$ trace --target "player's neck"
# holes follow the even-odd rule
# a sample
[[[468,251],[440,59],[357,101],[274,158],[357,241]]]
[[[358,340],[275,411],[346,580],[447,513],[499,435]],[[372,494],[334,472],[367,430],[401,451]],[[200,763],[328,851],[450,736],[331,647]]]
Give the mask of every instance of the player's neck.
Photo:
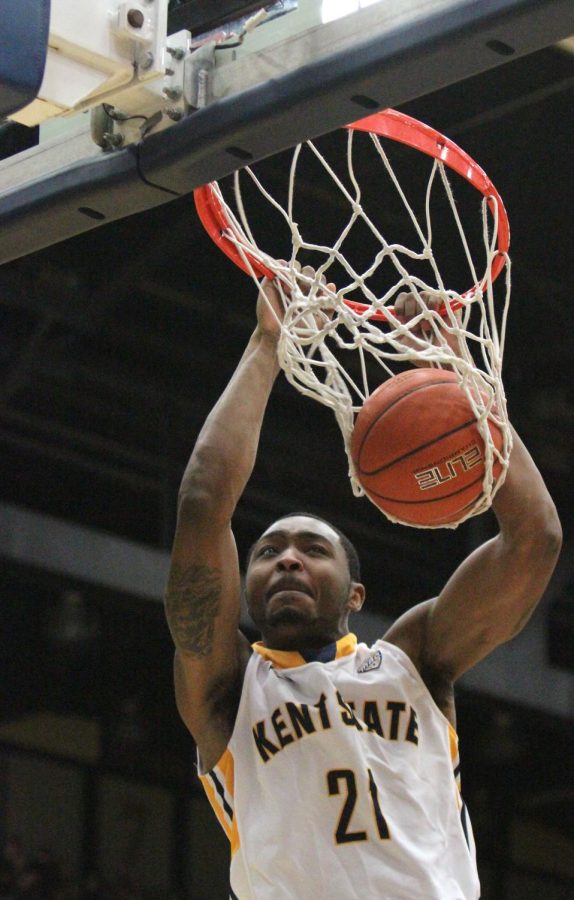
[[[310,653],[315,654],[319,653],[325,648],[337,643],[340,639],[345,637],[350,632],[346,629],[327,634],[317,635],[283,635],[271,633],[262,636],[262,645],[270,650],[293,651],[297,652],[303,655]]]

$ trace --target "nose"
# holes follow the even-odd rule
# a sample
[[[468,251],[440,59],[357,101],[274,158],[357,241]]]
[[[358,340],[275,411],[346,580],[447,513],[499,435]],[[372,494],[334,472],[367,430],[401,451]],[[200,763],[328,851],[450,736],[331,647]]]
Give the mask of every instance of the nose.
[[[303,567],[302,563],[298,556],[290,548],[286,548],[282,554],[277,558],[276,563],[278,569],[282,571],[301,571]]]

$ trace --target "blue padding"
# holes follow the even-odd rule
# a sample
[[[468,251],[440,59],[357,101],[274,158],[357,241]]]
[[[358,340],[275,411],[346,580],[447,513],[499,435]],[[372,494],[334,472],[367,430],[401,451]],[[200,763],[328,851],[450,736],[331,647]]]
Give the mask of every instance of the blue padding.
[[[30,103],[37,96],[42,80],[46,62],[51,0],[1,0],[0,5],[0,118],[8,116]]]

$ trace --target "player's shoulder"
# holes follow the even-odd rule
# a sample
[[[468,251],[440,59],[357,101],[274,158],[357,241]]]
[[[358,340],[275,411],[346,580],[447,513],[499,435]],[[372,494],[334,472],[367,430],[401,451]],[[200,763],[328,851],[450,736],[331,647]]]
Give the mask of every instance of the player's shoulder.
[[[454,726],[456,721],[454,702],[454,685],[449,673],[429,663],[425,650],[430,617],[437,598],[432,598],[416,605],[401,616],[385,633],[383,641],[389,645],[394,647],[407,658],[416,671],[435,704],[439,709]]]
[[[437,598],[433,598],[417,604],[401,615],[384,634],[383,639],[386,643],[396,646],[407,656],[418,669],[422,666],[426,634],[430,615]]]

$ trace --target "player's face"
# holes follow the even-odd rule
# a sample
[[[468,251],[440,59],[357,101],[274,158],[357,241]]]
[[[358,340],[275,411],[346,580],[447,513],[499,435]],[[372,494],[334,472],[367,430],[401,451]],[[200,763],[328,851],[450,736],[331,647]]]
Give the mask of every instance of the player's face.
[[[246,593],[249,612],[268,645],[279,649],[320,647],[348,633],[348,612],[361,608],[363,596],[362,587],[351,582],[346,554],[337,534],[328,524],[312,518],[301,516],[282,519],[271,525],[253,547],[246,578]]]

